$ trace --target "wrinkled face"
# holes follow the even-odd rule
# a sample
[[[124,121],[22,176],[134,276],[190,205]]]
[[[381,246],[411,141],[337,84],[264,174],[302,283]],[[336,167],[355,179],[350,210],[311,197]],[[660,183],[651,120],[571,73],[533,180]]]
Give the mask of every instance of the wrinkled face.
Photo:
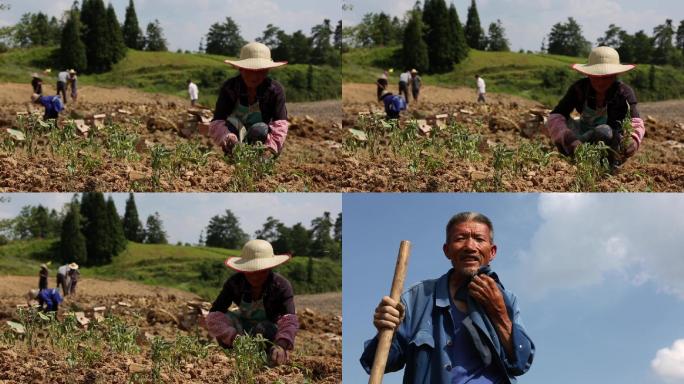
[[[264,81],[267,76],[269,71],[268,69],[264,70],[249,70],[240,68],[240,72],[241,76],[247,87],[252,88],[256,88]]]
[[[263,286],[269,274],[269,269],[260,271],[252,272],[245,272],[245,276],[249,283],[252,287],[259,288]]]
[[[605,93],[616,80],[616,76],[597,77],[593,76],[589,76],[590,82],[593,89],[598,93]]]
[[[455,271],[462,276],[473,276],[481,266],[487,265],[495,258],[496,252],[496,245],[493,244],[490,235],[490,231],[487,225],[483,223],[472,221],[468,221],[453,226],[450,231],[446,242],[443,247],[444,254],[450,260]]]

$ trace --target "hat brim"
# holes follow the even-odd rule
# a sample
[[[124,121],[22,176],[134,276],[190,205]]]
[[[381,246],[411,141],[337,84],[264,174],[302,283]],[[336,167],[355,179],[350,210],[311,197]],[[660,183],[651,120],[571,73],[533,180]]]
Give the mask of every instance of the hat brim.
[[[604,77],[616,75],[627,72],[635,68],[637,66],[633,64],[595,64],[591,65],[585,64],[573,64],[571,68],[579,72],[588,76],[599,77]]]
[[[291,257],[290,255],[274,255],[273,257],[258,259],[246,259],[238,256],[230,257],[223,262],[228,267],[239,272],[255,272],[274,268],[275,267],[288,261]]]
[[[225,60],[224,62],[235,67],[240,69],[255,70],[263,70],[275,68],[283,66],[287,64],[287,61],[281,62],[275,62],[271,60],[255,58],[239,60]]]
[[[72,263],[67,266],[71,269],[78,270],[79,268],[78,264]]]

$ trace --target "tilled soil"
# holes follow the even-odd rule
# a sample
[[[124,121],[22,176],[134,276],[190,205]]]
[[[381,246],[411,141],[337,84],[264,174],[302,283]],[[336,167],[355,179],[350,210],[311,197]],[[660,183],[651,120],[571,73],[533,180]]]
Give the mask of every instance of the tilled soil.
[[[513,150],[523,143],[540,143],[547,154],[551,154],[547,165],[514,176],[504,175],[500,190],[515,191],[564,191],[577,190],[577,169],[572,159],[559,155],[544,132],[542,117],[549,114],[542,106],[528,100],[508,95],[487,94],[488,105],[475,103],[475,90],[463,88],[452,89],[429,86],[422,90],[419,103],[411,101],[400,122],[404,127],[409,119],[429,119],[440,114],[447,114],[451,120],[482,136],[480,151],[482,159],[473,163],[443,156],[444,165],[430,173],[412,171],[407,160],[395,155],[388,146],[373,154],[358,150],[355,156],[339,159],[354,164],[344,172],[342,190],[399,191],[482,191],[493,190],[494,170],[492,164],[492,149],[500,143]],[[684,100],[640,104],[640,110],[646,124],[646,136],[638,153],[619,168],[616,172],[581,190],[598,191],[672,191],[681,192],[684,188]],[[343,84],[344,127],[363,129],[360,122],[369,113],[384,117],[382,105],[375,100],[375,86],[371,84]],[[433,132],[440,130],[433,124]],[[416,133],[416,140],[424,140]]]
[[[184,291],[144,285],[120,280],[110,281],[84,279],[79,283],[77,295],[67,297],[60,307],[58,318],[62,318],[67,311],[82,311],[94,322],[93,308],[103,306],[107,308],[104,313],[119,317],[127,323],[139,327],[137,342],[142,349],[140,353],[121,354],[105,351],[100,359],[90,367],[78,365],[71,367],[65,357],[67,352],[48,347],[50,338],[48,334],[38,334],[39,347],[29,352],[22,340],[11,344],[0,340],[0,383],[105,383],[150,382],[151,361],[149,341],[156,335],[172,342],[178,335],[194,335],[198,329],[202,340],[209,340],[208,334],[200,328],[187,327],[188,302],[198,302],[199,298]],[[282,366],[265,368],[254,377],[256,383],[290,382],[341,383],[341,293],[295,296],[300,326],[290,363]],[[161,368],[161,381],[170,383],[232,382],[235,361],[216,348],[211,349],[206,359],[188,359],[179,365]],[[0,278],[0,333],[9,332],[5,321],[17,321],[17,305],[25,304],[24,294],[36,285],[36,277],[5,276]]]

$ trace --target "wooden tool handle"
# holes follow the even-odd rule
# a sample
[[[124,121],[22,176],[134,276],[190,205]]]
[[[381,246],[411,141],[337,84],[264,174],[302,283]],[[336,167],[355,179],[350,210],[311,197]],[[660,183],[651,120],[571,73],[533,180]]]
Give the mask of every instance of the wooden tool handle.
[[[378,337],[378,342],[373,364],[369,379],[369,384],[381,384],[384,373],[394,331],[389,329],[384,329],[379,332]],[[390,295],[393,300],[399,301],[403,289],[408,263],[410,252],[410,241],[402,240],[400,246],[399,253],[397,259]]]

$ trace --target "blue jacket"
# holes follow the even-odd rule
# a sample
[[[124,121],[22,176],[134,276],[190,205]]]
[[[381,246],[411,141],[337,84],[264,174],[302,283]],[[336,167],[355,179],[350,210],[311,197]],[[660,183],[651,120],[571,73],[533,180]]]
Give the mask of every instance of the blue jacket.
[[[53,288],[51,289],[42,289],[39,294],[39,300],[41,303],[46,305],[46,311],[56,311],[59,305],[63,300],[57,289]]]
[[[451,344],[455,329],[451,313],[448,280],[453,269],[437,279],[423,281],[411,287],[401,296],[401,301],[405,307],[405,317],[394,336],[386,365],[386,372],[397,371],[405,367],[403,383],[451,383],[451,363],[449,348],[459,347]],[[469,313],[462,322],[485,366],[495,364],[505,375],[510,383],[516,383],[515,376],[521,375],[528,371],[532,363],[535,349],[532,341],[526,333],[521,320],[516,296],[503,288],[495,273],[490,271],[489,275],[496,280],[503,295],[509,316],[512,321],[512,340],[515,352],[515,359],[508,358],[493,325],[485,314],[484,309],[469,295],[467,301]],[[370,373],[377,345],[377,337],[367,341],[360,361],[364,369]]]

